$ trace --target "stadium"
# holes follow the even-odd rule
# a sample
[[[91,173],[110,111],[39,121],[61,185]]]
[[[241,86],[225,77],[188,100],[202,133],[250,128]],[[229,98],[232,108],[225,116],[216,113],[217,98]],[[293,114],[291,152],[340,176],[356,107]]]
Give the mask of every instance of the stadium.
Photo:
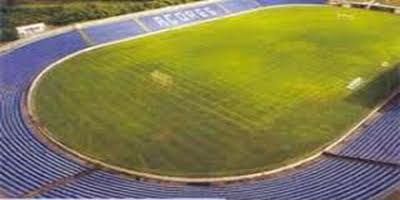
[[[394,200],[400,199],[400,21],[400,2],[394,0],[372,1],[276,0],[206,0],[66,25],[0,46],[0,198],[50,198],[225,199],[330,200],[339,199],[358,200],[371,199]]]

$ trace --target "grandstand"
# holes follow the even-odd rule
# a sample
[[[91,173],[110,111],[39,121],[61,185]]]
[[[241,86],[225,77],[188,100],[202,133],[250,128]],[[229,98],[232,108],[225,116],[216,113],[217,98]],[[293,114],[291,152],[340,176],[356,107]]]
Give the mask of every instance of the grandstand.
[[[144,29],[143,31],[138,24],[133,21],[123,21],[121,22],[112,23],[108,24],[105,24],[98,26],[89,27],[85,28],[82,32],[88,36],[90,38],[92,38],[94,44],[100,44],[106,42],[118,40],[129,37],[144,33]]]
[[[335,1],[337,0],[332,0],[330,4],[337,5],[342,5],[347,7],[362,8],[374,10],[378,10],[383,11],[390,12],[398,14],[400,13],[400,1],[398,0],[371,0],[373,1],[365,0],[353,0],[349,1],[345,0],[341,0]]]
[[[400,105],[397,104],[400,102],[400,96],[397,96],[382,109],[385,114],[371,122],[371,124],[361,129],[362,134],[355,138],[347,145],[342,149],[334,151],[334,153],[341,156],[354,158],[373,161],[396,165],[400,165],[400,155],[398,152],[400,149],[400,137],[398,133],[400,133]],[[379,137],[383,134],[386,137]]]
[[[15,198],[175,198],[213,198],[236,199],[288,199],[292,200],[315,199],[381,199],[400,187],[400,95],[398,91],[373,117],[357,129],[355,134],[333,148],[325,151],[311,162],[304,165],[270,177],[261,177],[251,181],[235,181],[230,184],[196,184],[168,183],[156,180],[144,181],[145,178],[126,176],[114,170],[104,168],[92,163],[83,162],[82,160],[64,152],[54,145],[49,145],[46,139],[40,136],[32,125],[26,111],[26,96],[33,80],[51,64],[67,56],[95,45],[100,45],[175,27],[225,16],[266,6],[285,4],[324,4],[325,0],[224,0],[204,2],[187,7],[182,7],[163,9],[159,12],[150,12],[138,15],[129,15],[120,19],[97,24],[84,24],[76,29],[68,29],[64,32],[27,42],[12,49],[8,49],[0,54],[0,184],[0,196]],[[382,2],[394,5],[399,5],[397,0]]]

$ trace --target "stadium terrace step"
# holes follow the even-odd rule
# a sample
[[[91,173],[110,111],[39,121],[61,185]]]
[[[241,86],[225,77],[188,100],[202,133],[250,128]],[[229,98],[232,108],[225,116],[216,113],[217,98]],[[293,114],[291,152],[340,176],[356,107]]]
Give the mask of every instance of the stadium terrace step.
[[[21,88],[21,84],[27,87],[34,76],[51,63],[72,53],[87,47],[85,43],[77,32],[74,31],[65,33],[52,37],[37,41],[0,56],[0,63],[2,68],[1,75],[2,77],[1,84],[6,84],[11,87],[20,87],[19,90],[27,88]]]
[[[219,4],[232,13],[243,11],[247,10],[254,9],[260,6],[260,5],[257,1],[245,0],[227,0],[219,3]]]
[[[360,159],[372,160],[378,162],[395,164],[400,166],[400,102],[400,94],[398,94],[388,105],[380,111],[379,116],[367,125],[360,127],[360,132],[348,141],[346,145],[340,149],[332,150],[330,153],[342,156],[352,157]]]
[[[2,155],[1,170],[2,188],[12,194],[13,197],[17,197],[26,192],[37,189],[46,184],[82,171],[86,168],[54,152],[43,144],[35,137],[24,123],[21,115],[20,98],[22,98],[21,92],[9,94],[2,100],[0,107],[0,115],[6,117],[1,117],[0,122],[0,131],[2,134],[2,141],[0,144],[0,148]]]
[[[67,184],[72,181],[81,177],[84,176],[88,175],[96,170],[95,168],[89,168],[91,169],[84,170],[70,176],[55,180],[55,181],[36,189],[28,192],[27,193],[22,195],[22,198],[31,198],[37,195],[39,195],[53,189],[54,188],[59,187],[63,185]]]
[[[47,192],[41,195],[35,196],[42,198],[50,197],[99,198],[119,198],[123,197],[140,198],[174,198],[178,197],[185,198],[213,198],[242,199],[329,199],[337,198],[342,199],[367,199],[377,196],[380,192],[388,190],[392,184],[400,181],[400,169],[395,167],[343,160],[324,157],[317,162],[303,170],[295,171],[285,176],[270,180],[261,180],[254,183],[234,185],[201,187],[189,186],[176,186],[164,185],[135,181],[105,172],[96,172],[78,179],[74,182]]]
[[[193,8],[189,8],[176,10],[172,11],[168,11],[161,13],[143,16],[137,18],[151,30],[155,31],[174,27],[179,26],[185,24],[201,21],[218,17],[228,14],[221,7],[214,3],[203,5]]]
[[[145,32],[133,19],[131,20],[122,21],[92,26],[88,27],[83,29],[83,30],[87,35],[95,44],[99,44],[119,40],[126,38],[132,37],[141,34]]]

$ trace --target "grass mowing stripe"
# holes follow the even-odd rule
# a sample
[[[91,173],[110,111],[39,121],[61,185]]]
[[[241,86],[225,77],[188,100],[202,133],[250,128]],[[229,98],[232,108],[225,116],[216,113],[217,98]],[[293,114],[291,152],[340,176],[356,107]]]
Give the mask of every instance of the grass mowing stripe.
[[[248,173],[275,168],[303,158],[341,135],[356,122],[360,120],[386,93],[385,83],[376,81],[387,68],[380,67],[384,61],[391,65],[400,60],[400,39],[396,36],[400,30],[400,17],[383,13],[337,8],[279,8],[271,10],[260,11],[138,39],[106,47],[82,54],[63,63],[47,75],[38,87],[36,99],[39,118],[59,140],[71,147],[97,159],[126,168],[161,174],[196,177],[230,175]],[[363,91],[350,91],[345,87],[358,76],[365,80]],[[340,12],[353,16],[353,20],[345,20],[339,17]],[[384,38],[381,30],[385,30]]]

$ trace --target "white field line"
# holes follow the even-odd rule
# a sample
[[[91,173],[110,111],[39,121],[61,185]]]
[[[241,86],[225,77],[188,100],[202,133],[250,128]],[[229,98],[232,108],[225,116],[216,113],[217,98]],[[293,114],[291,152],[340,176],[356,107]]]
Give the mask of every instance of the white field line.
[[[61,63],[74,57],[89,51],[111,45],[127,41],[161,33],[208,22],[245,14],[262,10],[286,7],[311,6],[322,7],[326,7],[326,5],[294,4],[290,5],[283,5],[262,7],[242,12],[227,15],[215,18],[183,25],[140,35],[116,41],[106,43],[81,50],[71,54],[53,63],[44,69],[33,81],[28,90],[28,94],[26,96],[27,111],[29,116],[33,117],[33,122],[25,116],[25,121],[34,126],[34,128],[44,135],[50,141],[63,150],[83,160],[100,166],[106,169],[140,177],[170,182],[229,182],[257,178],[296,168],[309,162],[321,156],[324,151],[329,151],[336,145],[342,142],[350,135],[361,125],[372,116],[389,101],[390,98],[388,98],[380,104],[366,117],[362,121],[356,125],[340,138],[323,150],[309,157],[302,160],[286,166],[272,170],[244,175],[209,178],[195,178],[183,177],[165,176],[131,170],[108,164],[83,155],[52,138],[47,130],[40,129],[34,125],[37,121],[34,110],[33,95],[38,84],[44,75]]]

